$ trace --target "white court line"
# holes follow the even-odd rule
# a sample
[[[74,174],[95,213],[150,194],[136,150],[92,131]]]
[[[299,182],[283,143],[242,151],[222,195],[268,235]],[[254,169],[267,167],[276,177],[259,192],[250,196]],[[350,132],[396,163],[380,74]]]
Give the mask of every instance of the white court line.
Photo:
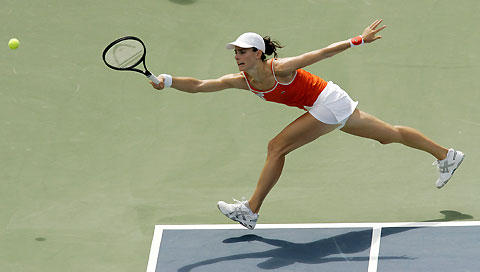
[[[146,272],[155,272],[160,248],[160,245],[163,233],[163,229],[159,225],[155,226],[154,236],[153,236],[151,248]]]
[[[314,228],[371,228],[378,227],[382,228],[395,227],[431,227],[454,226],[480,226],[480,221],[451,221],[449,222],[402,222],[380,223],[327,223],[295,224],[257,224],[255,229],[280,229],[291,228],[295,229]],[[217,224],[207,225],[156,225],[154,229],[171,230],[186,230],[213,229],[211,230],[220,229],[241,229],[247,230],[239,224]]]
[[[480,226],[480,221],[453,221],[449,222],[405,222],[383,223],[325,223],[303,224],[258,224],[255,229],[283,229],[332,228],[371,228],[373,229],[368,272],[376,272],[377,268],[379,251],[380,247],[381,231],[382,228],[397,227],[457,227]],[[146,272],[155,272],[156,268],[159,251],[162,238],[163,230],[217,230],[236,229],[245,230],[245,232],[253,232],[246,229],[242,226],[238,224],[218,224],[214,225],[156,225],[155,228]]]
[[[372,233],[372,241],[370,251],[370,255],[368,268],[368,272],[377,272],[378,260],[380,248],[381,232],[381,228],[379,227],[374,227]]]

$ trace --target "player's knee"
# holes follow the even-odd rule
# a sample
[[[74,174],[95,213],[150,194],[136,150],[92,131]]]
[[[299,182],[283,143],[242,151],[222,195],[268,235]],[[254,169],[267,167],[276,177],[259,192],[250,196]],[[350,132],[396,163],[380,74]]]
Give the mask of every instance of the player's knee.
[[[276,138],[273,139],[268,142],[268,156],[271,157],[282,157],[287,155],[286,146],[282,141]]]
[[[380,144],[385,145],[393,143],[393,142],[395,142],[390,139],[386,138],[384,139],[377,139],[377,140]]]
[[[401,142],[402,136],[401,127],[397,126],[392,126],[390,129],[390,131],[381,137],[380,137],[376,140],[383,145],[384,145]]]

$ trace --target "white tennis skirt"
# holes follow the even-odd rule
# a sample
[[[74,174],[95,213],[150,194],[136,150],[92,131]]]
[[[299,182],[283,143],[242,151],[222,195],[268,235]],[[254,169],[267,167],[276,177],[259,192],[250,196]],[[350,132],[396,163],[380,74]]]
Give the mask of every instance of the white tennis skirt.
[[[343,127],[348,120],[348,119],[355,110],[358,104],[358,101],[353,101],[347,93],[337,85],[330,81],[329,81],[326,87],[320,94],[313,106],[309,107],[305,106],[306,110],[313,116],[318,120],[324,123],[329,124],[340,124],[339,129]]]

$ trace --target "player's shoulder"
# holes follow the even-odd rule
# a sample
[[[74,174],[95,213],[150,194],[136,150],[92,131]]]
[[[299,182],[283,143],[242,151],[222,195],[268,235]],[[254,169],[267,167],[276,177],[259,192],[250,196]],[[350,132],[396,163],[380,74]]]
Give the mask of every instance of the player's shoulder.
[[[233,73],[231,74],[227,74],[221,77],[220,78],[220,79],[225,80],[237,80],[242,79],[243,81],[244,77],[242,73]]]
[[[234,73],[230,74],[227,74],[219,78],[223,83],[227,84],[231,87],[233,88],[244,89],[246,88],[246,85],[244,77],[242,73]]]
[[[272,59],[273,64],[273,68],[277,76],[284,77],[293,75],[297,69],[298,68],[291,66],[292,58],[286,57],[288,58],[278,58]]]

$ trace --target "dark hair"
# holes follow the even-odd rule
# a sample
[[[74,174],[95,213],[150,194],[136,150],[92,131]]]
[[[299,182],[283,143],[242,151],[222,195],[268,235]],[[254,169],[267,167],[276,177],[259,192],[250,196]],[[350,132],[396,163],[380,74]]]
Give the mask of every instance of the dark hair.
[[[285,46],[283,46],[277,41],[272,41],[270,37],[268,36],[263,37],[263,38],[265,45],[265,52],[263,52],[261,58],[263,62],[266,58],[266,54],[267,55],[269,56],[273,54],[276,59],[278,57],[277,50],[278,48],[282,48]],[[255,52],[258,50],[255,48],[253,48],[254,52]]]

